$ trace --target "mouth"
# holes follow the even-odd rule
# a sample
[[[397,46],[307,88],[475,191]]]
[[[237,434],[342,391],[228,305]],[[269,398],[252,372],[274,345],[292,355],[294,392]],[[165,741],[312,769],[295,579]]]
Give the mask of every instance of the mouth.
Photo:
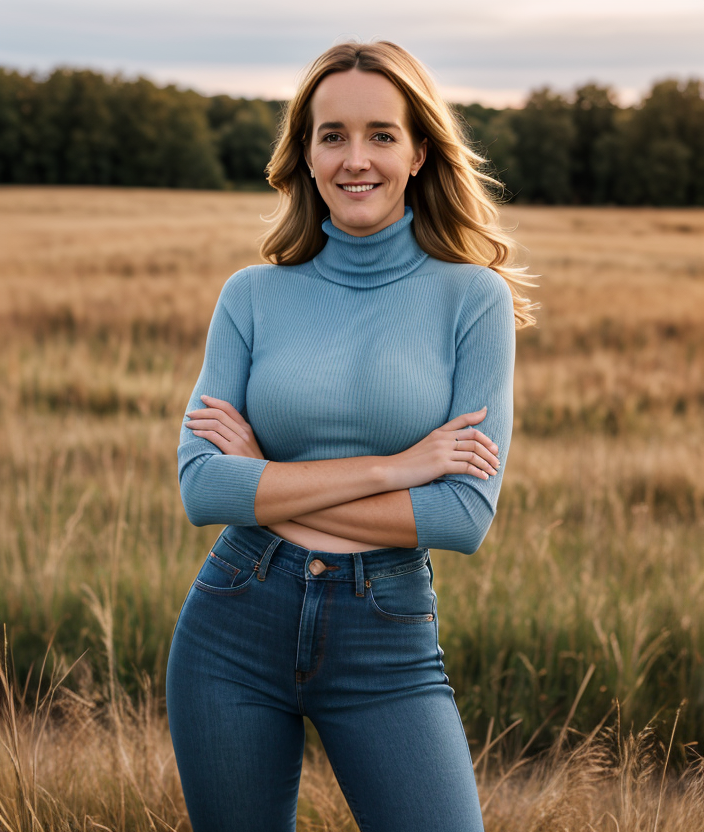
[[[380,186],[382,183],[362,183],[358,184],[337,184],[341,189],[349,193],[361,193],[371,191]]]

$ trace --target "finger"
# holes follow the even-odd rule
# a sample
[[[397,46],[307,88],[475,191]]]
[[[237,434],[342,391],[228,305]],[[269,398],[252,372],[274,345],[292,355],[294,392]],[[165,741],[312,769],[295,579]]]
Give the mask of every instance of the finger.
[[[496,466],[485,460],[481,455],[473,452],[469,460],[474,466],[487,473],[491,476],[496,476],[498,469],[498,465]]]
[[[204,438],[213,444],[226,454],[229,449],[229,443],[225,438],[215,431],[205,430],[195,430],[194,435]]]
[[[454,459],[468,463],[492,476],[497,474],[497,468],[493,467],[490,463],[474,451],[465,451],[459,448],[458,447],[457,452],[460,456],[455,456]]]
[[[217,419],[225,424],[232,421],[231,417],[221,409],[213,407],[214,408],[205,408],[189,411],[185,415],[191,418],[206,418]]]
[[[442,428],[453,430],[460,429],[468,425],[473,425],[482,421],[487,416],[487,409],[485,405],[482,409],[477,411],[461,414],[448,422]]]
[[[230,442],[237,436],[236,432],[216,419],[198,419],[187,422],[186,426],[193,430],[197,430],[204,431],[208,430],[217,432]]]
[[[227,401],[218,399],[204,394],[200,397],[208,407],[216,407],[221,409],[237,423],[242,424],[246,424],[245,420],[233,405]]]
[[[207,408],[194,411],[190,411],[185,415],[191,419],[203,420],[201,419],[213,419],[225,425],[244,441],[249,441],[249,426],[243,419],[241,424],[234,420],[226,413],[223,410],[215,408]]]
[[[474,428],[470,428],[459,432],[460,441],[475,440],[482,444],[490,451],[494,454],[498,453],[498,446],[488,437],[480,431]]]
[[[470,440],[461,440],[455,443],[457,450],[473,452],[481,457],[490,465],[497,470],[500,465],[500,461],[497,456],[493,453],[483,444],[477,440],[472,439]]]
[[[464,473],[474,476],[481,479],[486,480],[489,478],[489,474],[482,470],[478,468],[470,462],[466,462],[466,470]]]

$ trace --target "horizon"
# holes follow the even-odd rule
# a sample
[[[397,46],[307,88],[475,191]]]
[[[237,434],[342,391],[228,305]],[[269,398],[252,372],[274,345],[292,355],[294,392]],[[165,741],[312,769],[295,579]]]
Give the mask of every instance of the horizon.
[[[704,71],[701,75],[691,74],[678,76],[674,73],[658,78],[642,89],[620,89],[607,81],[590,79],[573,83],[569,88],[559,88],[548,83],[536,86],[519,95],[494,95],[492,91],[438,85],[443,98],[450,103],[464,106],[479,105],[489,109],[523,108],[532,93],[544,87],[570,101],[577,89],[594,82],[599,87],[608,87],[618,107],[625,108],[641,103],[655,84],[668,80],[675,80],[679,85],[692,80],[704,83]],[[257,100],[272,102],[290,100],[296,88],[290,86],[288,95],[283,96],[240,93],[237,81],[224,85],[213,84],[205,86],[156,76],[164,73],[127,72],[122,69],[111,70],[98,66],[58,63],[43,70],[35,67],[27,68],[0,63],[0,69],[17,72],[23,75],[34,75],[41,84],[55,71],[64,70],[71,72],[91,71],[111,79],[119,77],[128,82],[136,81],[141,76],[161,89],[172,85],[181,92],[192,91],[205,97],[225,95],[234,99]]]

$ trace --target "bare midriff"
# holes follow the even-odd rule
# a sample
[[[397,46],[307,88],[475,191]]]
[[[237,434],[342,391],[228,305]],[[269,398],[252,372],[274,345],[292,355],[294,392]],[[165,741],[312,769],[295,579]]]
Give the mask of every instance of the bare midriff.
[[[386,544],[373,544],[344,538],[317,530],[292,521],[285,521],[263,527],[279,537],[290,542],[308,549],[338,553],[347,553],[365,551],[382,548],[387,548]]]

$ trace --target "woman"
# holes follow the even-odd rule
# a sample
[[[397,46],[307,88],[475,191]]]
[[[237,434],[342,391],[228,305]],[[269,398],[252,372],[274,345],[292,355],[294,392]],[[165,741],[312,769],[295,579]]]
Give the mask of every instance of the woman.
[[[430,547],[471,553],[477,550],[493,519],[511,432],[515,327],[535,322],[517,285],[530,285],[522,270],[508,265],[512,243],[500,230],[479,157],[463,145],[460,126],[418,61],[392,42],[335,45],[314,62],[286,111],[267,177],[283,198],[260,250],[268,264],[245,267],[225,283],[211,322],[202,370],[189,404],[179,446],[179,472],[184,506],[194,525],[225,524],[186,598],[174,632],[167,673],[167,710],[186,801],[194,832],[222,830],[281,832],[294,829],[304,742],[304,714],[313,722],[361,832],[475,832],[483,826],[468,744],[442,659]]]

